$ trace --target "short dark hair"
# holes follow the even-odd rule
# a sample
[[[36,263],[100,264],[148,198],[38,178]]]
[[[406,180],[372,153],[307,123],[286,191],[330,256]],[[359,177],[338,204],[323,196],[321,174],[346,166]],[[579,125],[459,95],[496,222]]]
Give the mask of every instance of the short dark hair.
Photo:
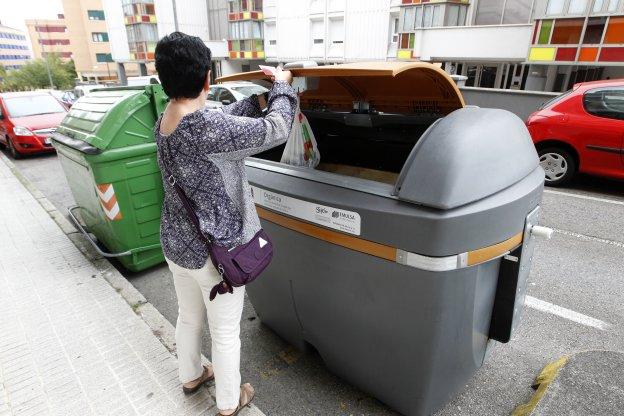
[[[211,65],[211,51],[200,38],[179,32],[174,32],[162,38],[157,44],[155,51],[155,66],[161,83],[166,94],[171,98],[197,98],[202,90]]]

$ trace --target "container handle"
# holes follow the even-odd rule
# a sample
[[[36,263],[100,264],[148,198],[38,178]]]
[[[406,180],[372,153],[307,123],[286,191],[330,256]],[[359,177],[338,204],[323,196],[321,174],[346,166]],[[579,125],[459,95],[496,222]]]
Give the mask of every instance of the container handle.
[[[119,257],[130,255],[137,253],[154,249],[162,247],[160,244],[155,244],[148,246],[136,248],[131,249],[123,252],[117,253],[110,253],[102,251],[95,241],[91,237],[76,217],[73,212],[76,208],[77,209],[82,207],[75,205],[68,208],[68,214],[73,223],[77,227],[80,232],[90,243],[97,252],[104,257],[110,258]]]

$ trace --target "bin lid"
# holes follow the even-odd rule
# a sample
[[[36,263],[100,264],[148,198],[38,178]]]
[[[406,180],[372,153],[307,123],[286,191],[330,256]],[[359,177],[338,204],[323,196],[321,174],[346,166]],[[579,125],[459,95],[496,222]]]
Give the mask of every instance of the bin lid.
[[[55,133],[83,141],[101,150],[113,147],[121,147],[125,145],[134,144],[134,141],[143,142],[153,141],[151,133],[155,116],[152,95],[156,93],[153,85],[149,87],[105,89],[92,92],[76,101]],[[127,123],[131,118],[133,125],[129,127]]]
[[[310,77],[307,90],[301,94],[301,105],[303,109],[316,105],[322,105],[325,109],[337,111],[351,111],[354,101],[368,101],[378,111],[397,113],[437,113],[445,115],[465,105],[461,92],[450,76],[438,66],[423,62],[363,62],[335,65],[290,69],[294,77]],[[262,71],[251,71],[217,78],[217,82],[269,79]]]

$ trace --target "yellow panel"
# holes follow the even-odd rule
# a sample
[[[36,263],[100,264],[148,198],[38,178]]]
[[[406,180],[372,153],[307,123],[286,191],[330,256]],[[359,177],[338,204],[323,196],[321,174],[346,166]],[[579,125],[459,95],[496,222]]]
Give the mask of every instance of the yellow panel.
[[[250,16],[250,12],[244,12],[243,15],[243,19],[250,19],[251,15]]]
[[[262,12],[258,12],[258,19],[261,20],[263,19],[263,14]]]
[[[544,48],[534,47],[530,49],[529,61],[554,61],[556,50],[556,48]]]
[[[265,56],[265,55],[264,51],[258,51],[257,53],[257,57],[260,58],[264,58]]]
[[[412,57],[412,51],[410,50],[399,50],[397,54],[397,58],[402,59],[411,59]]]
[[[156,16],[154,15],[150,15],[150,23],[156,23]]]

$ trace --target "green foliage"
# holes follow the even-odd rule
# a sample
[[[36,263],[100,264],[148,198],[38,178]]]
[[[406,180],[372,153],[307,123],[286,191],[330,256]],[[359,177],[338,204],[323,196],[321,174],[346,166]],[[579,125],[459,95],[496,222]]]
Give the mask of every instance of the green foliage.
[[[42,59],[37,59],[27,63],[17,70],[7,71],[5,77],[0,73],[2,80],[0,84],[0,90],[26,90],[44,88],[49,88],[50,84],[48,74],[46,67],[46,60]],[[75,82],[76,74],[73,61],[64,62],[56,55],[51,54],[47,58],[47,63],[49,67],[53,82],[56,89],[68,89],[73,88]]]

